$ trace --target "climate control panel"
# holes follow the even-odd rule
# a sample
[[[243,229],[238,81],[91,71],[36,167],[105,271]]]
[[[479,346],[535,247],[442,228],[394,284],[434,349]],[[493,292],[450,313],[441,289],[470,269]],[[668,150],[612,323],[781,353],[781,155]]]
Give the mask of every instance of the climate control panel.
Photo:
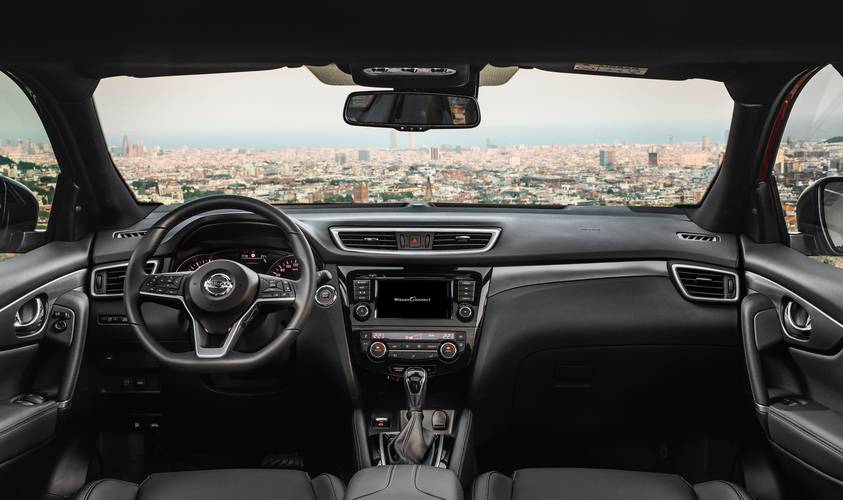
[[[360,347],[360,352],[377,371],[395,375],[402,373],[407,366],[424,366],[432,373],[446,371],[447,367],[457,362],[467,351],[467,331],[405,331],[383,330],[361,330],[356,332]]]

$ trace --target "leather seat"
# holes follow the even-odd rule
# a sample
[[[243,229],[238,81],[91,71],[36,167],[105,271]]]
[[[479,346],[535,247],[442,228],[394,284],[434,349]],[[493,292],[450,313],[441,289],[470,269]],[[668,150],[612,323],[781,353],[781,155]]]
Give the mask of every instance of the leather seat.
[[[737,485],[724,481],[713,481],[692,485],[678,475],[598,469],[553,468],[519,469],[511,477],[495,472],[483,474],[474,481],[473,500],[545,500],[550,498],[570,500],[752,500],[751,496]]]
[[[134,483],[112,479],[104,479],[89,483],[76,494],[74,500],[256,500],[343,500],[344,486],[338,478],[327,474],[319,475],[312,479],[302,471],[267,469],[226,469],[152,474],[139,485]]]

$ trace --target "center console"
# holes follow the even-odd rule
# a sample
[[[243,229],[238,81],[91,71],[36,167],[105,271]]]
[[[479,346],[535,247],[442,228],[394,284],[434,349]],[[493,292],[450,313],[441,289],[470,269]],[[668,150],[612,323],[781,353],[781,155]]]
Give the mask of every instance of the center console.
[[[469,476],[472,460],[466,457],[471,451],[471,412],[465,408],[464,389],[468,379],[461,376],[472,361],[479,339],[492,268],[474,267],[440,268],[370,267],[338,266],[338,274],[350,348],[356,365],[366,376],[360,377],[364,396],[363,407],[356,409],[354,419],[356,456],[360,467],[411,464],[451,470],[461,479]],[[427,383],[432,389],[425,400]]]
[[[348,299],[348,320],[350,325],[351,343],[361,364],[365,369],[398,378],[408,366],[423,367],[431,377],[457,371],[467,365],[476,343],[488,286],[489,268],[466,268],[437,272],[423,272],[404,269],[340,268]]]

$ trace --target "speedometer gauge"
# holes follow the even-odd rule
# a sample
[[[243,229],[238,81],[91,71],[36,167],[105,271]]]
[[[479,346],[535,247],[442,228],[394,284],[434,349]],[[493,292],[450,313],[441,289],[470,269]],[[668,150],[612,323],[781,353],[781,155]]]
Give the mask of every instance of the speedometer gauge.
[[[210,262],[217,260],[217,257],[213,255],[195,255],[183,261],[178,267],[176,271],[178,272],[185,271],[194,271],[203,265]]]
[[[298,280],[300,276],[300,266],[299,261],[295,255],[288,255],[277,260],[270,268],[268,274],[278,277],[294,280]]]

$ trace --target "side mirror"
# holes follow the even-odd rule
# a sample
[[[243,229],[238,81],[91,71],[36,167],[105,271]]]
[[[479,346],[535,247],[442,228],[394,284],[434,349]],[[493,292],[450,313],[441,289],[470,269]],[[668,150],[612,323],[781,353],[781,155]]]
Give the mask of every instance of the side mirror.
[[[34,194],[24,185],[19,182],[0,175],[0,252],[14,252],[21,248],[27,233],[35,230],[38,218],[39,204]]]
[[[813,183],[801,194],[797,203],[796,214],[798,230],[810,241],[805,241],[812,253],[818,255],[843,255],[843,177],[827,177]]]
[[[345,122],[351,125],[359,126],[395,128],[402,131],[424,131],[429,129],[458,128],[472,128],[480,123],[480,115],[477,100],[470,96],[400,91],[364,91],[351,93],[346,100],[343,114]]]

